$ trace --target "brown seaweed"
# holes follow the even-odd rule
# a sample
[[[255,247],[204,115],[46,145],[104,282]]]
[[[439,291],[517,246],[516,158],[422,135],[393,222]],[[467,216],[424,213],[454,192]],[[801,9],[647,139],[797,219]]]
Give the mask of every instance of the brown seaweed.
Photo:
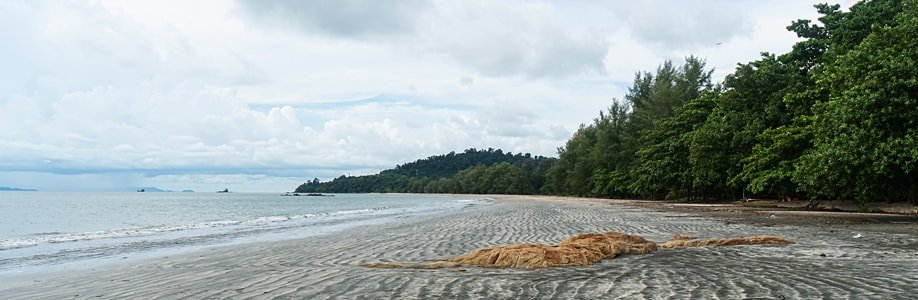
[[[577,235],[562,241],[556,245],[527,243],[484,248],[443,260],[423,263],[382,263],[364,264],[363,266],[373,268],[399,268],[432,269],[466,266],[489,268],[501,268],[534,269],[567,266],[583,266],[624,255],[635,254],[639,255],[653,253],[659,248],[674,249],[692,247],[776,244],[793,244],[793,242],[782,238],[771,236],[757,236],[702,240],[683,234],[674,234],[674,240],[661,243],[654,242],[637,235],[632,235],[616,232],[590,233]]]

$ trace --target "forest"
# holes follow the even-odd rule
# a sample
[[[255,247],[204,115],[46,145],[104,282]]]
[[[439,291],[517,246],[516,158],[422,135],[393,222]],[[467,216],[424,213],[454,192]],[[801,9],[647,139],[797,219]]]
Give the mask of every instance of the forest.
[[[600,197],[692,200],[789,197],[812,200],[835,199],[859,202],[877,201],[918,203],[918,56],[918,0],[876,0],[858,2],[844,12],[839,5],[817,4],[818,20],[795,20],[786,28],[802,38],[787,54],[762,53],[758,60],[740,64],[721,81],[714,81],[704,59],[689,56],[680,65],[668,60],[650,72],[638,72],[628,92],[590,122],[582,125],[558,152],[558,159],[505,154],[497,150],[474,150],[421,160],[373,175],[356,177],[340,177],[325,184],[315,180],[298,187],[297,192],[389,192],[549,194]]]
[[[454,152],[444,155],[433,156],[386,170],[374,175],[356,176],[341,176],[329,182],[320,182],[317,178],[298,187],[294,192],[301,193],[359,193],[382,192],[431,193],[523,194],[548,193],[540,190],[551,167],[557,159],[523,154],[504,153],[501,149],[478,150],[473,148],[458,154]]]

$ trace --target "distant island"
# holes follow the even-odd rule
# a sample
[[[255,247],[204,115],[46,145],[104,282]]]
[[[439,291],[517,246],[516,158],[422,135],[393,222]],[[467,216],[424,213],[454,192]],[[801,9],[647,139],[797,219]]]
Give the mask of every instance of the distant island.
[[[176,192],[173,190],[166,190],[155,187],[138,187],[140,188],[136,188],[136,192]],[[181,192],[186,193],[191,193],[195,191],[190,189],[186,189],[181,191]]]
[[[171,190],[166,190],[160,189],[156,187],[140,187],[135,189],[138,192],[175,192]]]
[[[0,191],[39,191],[36,189],[28,189],[12,187],[0,187]]]

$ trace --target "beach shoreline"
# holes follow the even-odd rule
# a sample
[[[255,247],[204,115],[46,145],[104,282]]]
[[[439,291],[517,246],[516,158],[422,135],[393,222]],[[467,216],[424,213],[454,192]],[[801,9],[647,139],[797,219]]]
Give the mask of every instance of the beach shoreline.
[[[765,226],[787,225],[792,226],[820,226],[825,227],[840,226],[845,228],[869,231],[892,233],[911,233],[918,232],[918,214],[904,213],[891,213],[873,212],[869,213],[818,209],[805,209],[793,204],[786,206],[757,204],[759,205],[746,205],[734,203],[679,203],[660,201],[621,199],[587,198],[559,196],[504,195],[481,195],[487,197],[504,201],[548,201],[560,203],[582,202],[609,205],[619,205],[645,208],[661,212],[671,212],[688,213],[720,220],[724,222],[735,222]]]
[[[729,206],[682,206],[640,201],[533,196],[463,195],[463,197],[490,198],[498,201],[479,201],[459,211],[417,217],[380,225],[357,227],[331,234],[276,242],[219,247],[202,251],[98,268],[21,278],[0,283],[0,297],[7,299],[63,298],[358,298],[504,298],[508,297],[549,298],[645,297],[650,298],[739,298],[754,297],[779,298],[907,298],[918,275],[911,271],[918,265],[918,234],[913,223],[891,223],[856,215],[811,217],[794,214],[769,214],[767,210],[740,210]],[[527,271],[503,269],[456,268],[439,270],[384,270],[364,268],[361,264],[379,262],[424,262],[449,257],[484,247],[517,243],[555,243],[575,233],[614,231],[638,234],[657,241],[668,240],[674,233],[686,233],[705,238],[763,234],[778,235],[797,241],[796,245],[691,249],[687,251],[665,251],[643,256],[626,256],[588,266]],[[819,274],[834,274],[832,279],[821,278]],[[795,285],[783,284],[783,280],[795,280]],[[892,228],[906,228],[912,231],[898,231]]]

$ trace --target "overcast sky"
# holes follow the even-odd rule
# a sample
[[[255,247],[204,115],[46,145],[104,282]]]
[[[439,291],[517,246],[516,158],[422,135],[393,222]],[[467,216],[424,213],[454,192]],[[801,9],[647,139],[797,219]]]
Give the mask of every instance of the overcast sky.
[[[798,39],[784,29],[793,19],[816,17],[813,1],[423,1],[263,1],[259,0],[149,1],[0,1],[0,185],[51,190],[117,190],[145,186],[182,190],[288,191],[312,176],[322,178],[373,173],[415,159],[475,147],[553,156],[581,123],[588,122],[625,93],[637,70],[651,70],[667,58],[679,61],[689,54],[705,58],[719,81],[739,63],[755,60],[762,51],[784,53]]]

